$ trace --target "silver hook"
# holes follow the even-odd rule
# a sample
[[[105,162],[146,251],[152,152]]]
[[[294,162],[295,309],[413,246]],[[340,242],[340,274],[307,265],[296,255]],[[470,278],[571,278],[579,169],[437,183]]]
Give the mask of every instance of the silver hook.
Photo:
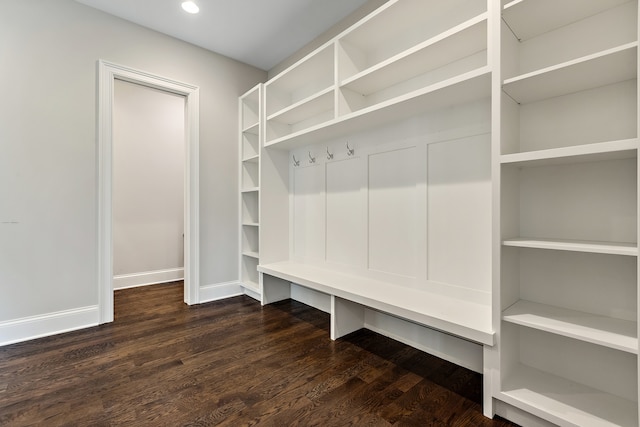
[[[292,155],[293,159],[293,165],[296,167],[300,165],[300,161],[295,158],[295,155]]]
[[[347,154],[349,156],[353,156],[355,152],[355,149],[349,147],[348,141],[346,142]]]
[[[312,157],[310,151],[308,153],[309,159],[309,163],[315,163],[316,159],[315,157]]]
[[[330,154],[328,147],[326,147],[327,159],[328,160],[332,160],[334,156],[331,152]]]

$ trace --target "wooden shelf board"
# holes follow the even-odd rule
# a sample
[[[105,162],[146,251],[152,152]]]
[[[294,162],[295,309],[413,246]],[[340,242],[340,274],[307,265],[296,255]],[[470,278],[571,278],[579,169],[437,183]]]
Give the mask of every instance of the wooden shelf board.
[[[259,227],[259,223],[245,222],[243,222],[242,225],[245,226],[255,227]]]
[[[517,37],[523,41],[572,23],[606,10],[625,3],[630,0],[514,0],[505,5],[503,11],[503,18]]]
[[[637,323],[613,318],[595,315],[583,312],[566,309],[524,300],[520,300],[503,312],[503,320],[512,323],[588,342],[631,353],[638,354]]]
[[[476,17],[420,44],[370,67],[363,71],[343,80],[341,86],[364,95],[368,95],[442,66],[486,49],[487,12]]]
[[[257,154],[242,159],[243,162],[257,163],[259,159],[259,155]]]
[[[636,78],[637,74],[637,41],[601,52],[511,78],[504,81],[503,90],[518,103],[528,103],[581,91]]]
[[[557,250],[580,252],[608,254],[631,256],[638,256],[638,248],[636,243],[621,243],[588,241],[549,239],[527,238],[515,238],[502,241],[504,246],[509,246],[525,248],[531,248]]]
[[[340,137],[363,130],[373,128],[432,111],[489,97],[491,73],[489,67],[483,67],[413,92],[389,100],[321,124],[291,134],[266,143],[265,147],[287,150],[333,138]]]
[[[334,105],[334,85],[324,89],[281,110],[270,115],[267,119],[269,121],[277,121],[282,123],[291,124],[300,122],[314,116],[333,109]]]
[[[242,254],[244,256],[250,257],[252,258],[259,259],[259,253],[254,251],[243,251]]]
[[[249,188],[246,188],[241,190],[242,193],[248,193],[257,192],[259,191],[259,187],[253,187]]]
[[[638,404],[620,397],[520,364],[503,381],[502,390],[497,397],[507,403],[531,413],[558,425],[585,426],[638,426]]]
[[[243,128],[242,132],[254,135],[258,135],[259,131],[259,122],[255,122]]]
[[[519,166],[538,166],[575,163],[595,161],[612,160],[637,157],[637,151],[640,147],[638,138],[589,144],[527,152],[501,155],[501,163],[507,165],[511,164]]]
[[[331,295],[335,296],[421,324],[476,342],[489,345],[494,345],[494,334],[491,323],[491,304],[482,304],[452,297],[451,295],[395,285],[358,276],[345,274],[296,262],[282,262],[258,266],[258,271]],[[440,284],[438,289],[446,289]]]

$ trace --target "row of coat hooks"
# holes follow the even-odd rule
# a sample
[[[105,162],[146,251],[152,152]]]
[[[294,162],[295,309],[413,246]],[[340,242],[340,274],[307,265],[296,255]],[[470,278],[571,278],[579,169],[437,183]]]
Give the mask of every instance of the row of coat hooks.
[[[355,155],[355,148],[350,147],[348,142],[346,142],[346,148],[347,156],[351,156]],[[311,152],[309,150],[308,155],[308,164],[312,164],[316,163],[316,157],[312,156]],[[326,156],[327,160],[333,160],[334,154],[330,152],[328,147],[326,147]],[[295,158],[295,154],[292,155],[293,161],[293,165],[296,167],[300,166],[300,160]]]

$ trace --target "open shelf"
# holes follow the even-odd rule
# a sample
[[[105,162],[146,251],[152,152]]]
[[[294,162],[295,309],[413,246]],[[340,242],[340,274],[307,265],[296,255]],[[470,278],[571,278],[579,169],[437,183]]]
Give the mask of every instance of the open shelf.
[[[247,162],[256,163],[259,161],[259,155],[257,154],[255,154],[242,159],[243,162]]]
[[[297,102],[267,117],[267,121],[277,121],[286,124],[292,124],[303,121],[333,109],[334,103],[334,90],[332,86],[323,90]]]
[[[615,83],[636,78],[637,74],[637,42],[632,42],[618,47],[563,63],[505,80],[503,86],[505,92],[518,103],[528,103]]]
[[[376,64],[362,71],[343,80],[339,85],[364,95],[368,95],[389,87],[473,54],[487,49],[487,13],[480,15],[392,57]]]
[[[386,62],[397,55],[420,45],[425,41],[435,37],[486,11],[486,3],[473,0],[452,0],[446,1],[434,0],[391,0],[337,38],[341,48],[339,60],[339,80],[343,81],[377,64]]]
[[[638,256],[638,248],[636,243],[624,243],[602,242],[590,241],[568,240],[550,239],[528,238],[515,238],[502,241],[504,246],[556,250],[595,253],[629,256]]]
[[[334,75],[334,44],[328,44],[313,52],[266,83],[265,87],[266,109],[266,116],[270,117],[275,113],[286,109],[333,86],[335,82]]]
[[[243,251],[242,254],[244,256],[250,257],[252,258],[259,259],[259,254],[258,252],[250,251]]]
[[[259,227],[259,223],[255,222],[243,222],[242,225],[244,226],[255,227]]]
[[[631,353],[638,354],[637,323],[608,317],[601,316],[524,300],[520,300],[503,312],[503,320],[512,323],[596,344]]]
[[[256,135],[258,134],[259,130],[259,124],[257,121],[254,123],[250,123],[252,124],[247,125],[247,127],[243,128],[242,132],[245,133]]]
[[[638,138],[587,144],[582,145],[549,149],[502,155],[500,160],[502,164],[507,165],[525,166],[529,167],[576,163],[583,162],[613,160],[637,157],[637,151],[640,147]]]
[[[503,381],[502,390],[497,397],[508,403],[556,424],[564,426],[624,426],[629,427],[638,425],[638,408],[637,403],[606,392],[577,383],[519,363]]]
[[[242,193],[248,193],[257,192],[259,191],[259,187],[253,187],[249,188],[246,188],[241,190]]]
[[[257,188],[259,187],[259,162],[242,162],[241,169],[241,190]]]
[[[503,18],[511,30],[519,40],[523,41],[553,30],[630,1],[631,0],[564,0],[560,1],[554,0],[513,0],[504,5]]]
[[[456,105],[468,103],[489,97],[490,91],[491,74],[489,67],[483,67],[429,86],[338,118],[325,123],[307,128],[265,143],[265,147],[275,148],[288,150],[324,140],[338,137],[387,124],[418,115]]]

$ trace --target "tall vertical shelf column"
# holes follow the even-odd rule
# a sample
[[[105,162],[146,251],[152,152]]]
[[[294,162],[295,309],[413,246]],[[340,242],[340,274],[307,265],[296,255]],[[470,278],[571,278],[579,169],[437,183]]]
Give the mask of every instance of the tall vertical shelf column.
[[[563,426],[609,425],[638,426],[638,205],[638,0],[517,0],[503,3],[502,49],[501,144],[501,252],[500,261],[499,384],[495,398],[551,422]]]
[[[241,97],[239,103],[240,130],[239,134],[240,182],[240,212],[241,216],[240,257],[240,283],[249,295],[259,299],[260,291],[257,268],[260,257],[260,156],[262,145],[262,121],[263,85],[259,84]]]

